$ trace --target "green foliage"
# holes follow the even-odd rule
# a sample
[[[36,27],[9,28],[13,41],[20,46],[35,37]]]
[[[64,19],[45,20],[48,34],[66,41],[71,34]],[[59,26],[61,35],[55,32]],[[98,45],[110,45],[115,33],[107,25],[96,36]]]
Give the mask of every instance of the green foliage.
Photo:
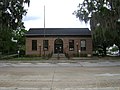
[[[44,55],[43,53],[42,57],[44,59],[50,59],[52,57],[53,53],[52,51],[51,53],[47,54]]]
[[[118,51],[118,47],[114,47],[109,51],[113,51],[112,52]]]
[[[13,35],[16,40],[18,40],[18,44],[25,44],[25,33],[28,31],[24,29],[18,29],[20,30],[15,30],[13,31]]]
[[[3,25],[7,27],[13,29],[11,30],[15,30],[20,27],[23,27],[23,25],[22,21],[23,15],[26,15],[26,11],[24,7],[24,3],[27,3],[29,5],[30,0],[0,0],[0,14],[1,18],[0,16],[0,22],[4,22],[2,23],[2,27]]]
[[[53,53],[52,51],[51,54],[50,52],[47,56],[49,60],[51,57],[52,57]]]
[[[4,60],[11,59],[18,57],[18,54],[10,54],[12,55],[7,55],[0,57],[1,60],[6,59]]]
[[[73,57],[79,57],[79,53],[75,53],[74,52]]]
[[[27,57],[29,58],[40,57],[39,55],[25,55],[24,57],[28,58]]]
[[[20,50],[19,56],[21,57],[25,56],[25,50]]]
[[[25,62],[29,61],[33,61],[37,60],[35,61],[44,60],[42,58],[37,55],[25,55],[25,56],[13,58],[10,60],[17,61],[21,61]]]
[[[106,54],[106,47],[108,47],[114,44],[114,43],[120,47],[120,32],[119,34],[120,26],[119,28],[120,24],[120,22],[118,25],[118,19],[120,19],[120,0],[84,0],[82,4],[79,4],[79,9],[73,13],[78,17],[78,18],[86,23],[90,20],[90,24],[92,32],[93,38],[93,44],[96,49],[98,46],[102,46],[103,50],[104,50],[104,54]]]
[[[86,53],[82,53],[78,54],[80,53],[76,53],[72,55],[74,56],[72,57],[87,57],[87,54]]]
[[[117,22],[116,32],[115,36],[116,36],[114,40],[116,46],[117,44],[118,47],[120,52],[120,22]]]
[[[16,37],[15,38],[17,37],[17,40],[20,42],[17,44],[21,43],[23,44],[24,42],[23,37],[24,37],[22,33],[23,32],[22,28],[24,28],[24,27],[23,23],[24,24],[22,21],[23,16],[26,15],[27,10],[24,8],[25,4],[28,4],[29,7],[30,0],[0,0],[0,52],[6,53],[10,53],[12,51],[16,51],[17,48],[16,43],[15,43],[11,41],[12,37]],[[19,34],[17,36],[15,33],[15,32]]]
[[[87,57],[87,54],[86,53],[82,53],[81,52],[80,57]]]
[[[25,48],[25,33],[28,31],[24,29],[19,29],[21,30],[14,30],[13,35],[14,39],[17,40],[17,45],[20,50],[25,50],[24,46]]]
[[[66,58],[70,59],[70,55],[68,53],[64,53]]]

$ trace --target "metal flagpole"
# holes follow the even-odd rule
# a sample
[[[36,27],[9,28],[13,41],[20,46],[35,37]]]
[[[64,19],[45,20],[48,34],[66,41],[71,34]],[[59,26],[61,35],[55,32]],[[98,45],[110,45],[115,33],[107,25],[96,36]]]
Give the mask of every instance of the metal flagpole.
[[[44,7],[44,43],[43,41],[44,44],[43,45],[45,46],[45,4]],[[44,58],[45,56],[45,48],[43,49],[44,51]]]
[[[44,6],[44,39],[45,37],[45,4]]]

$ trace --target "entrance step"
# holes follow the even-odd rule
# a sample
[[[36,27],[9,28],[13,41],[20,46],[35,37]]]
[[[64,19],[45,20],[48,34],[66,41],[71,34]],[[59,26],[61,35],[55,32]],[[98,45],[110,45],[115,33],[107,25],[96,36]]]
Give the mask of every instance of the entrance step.
[[[51,60],[67,60],[67,59],[65,55],[66,54],[53,54]]]

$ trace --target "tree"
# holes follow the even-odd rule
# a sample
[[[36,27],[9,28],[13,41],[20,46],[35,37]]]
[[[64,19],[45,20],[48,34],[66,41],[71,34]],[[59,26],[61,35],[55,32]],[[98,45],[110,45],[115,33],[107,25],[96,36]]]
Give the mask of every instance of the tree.
[[[14,37],[13,35],[13,40],[12,40],[14,43],[16,47],[17,45],[16,50],[17,52],[19,49],[20,53],[18,54],[23,55],[25,54],[25,33],[28,31],[24,29],[19,29],[21,30],[15,30],[13,33]],[[17,42],[17,43],[16,44],[16,42]]]
[[[120,22],[117,22],[116,33],[116,38],[114,39],[115,45],[117,45],[119,49],[119,56],[120,54]]]
[[[25,28],[24,27],[23,23],[24,24],[22,21],[23,16],[26,15],[27,11],[24,7],[27,3],[29,7],[30,0],[0,0],[0,44],[1,42],[0,47],[0,53],[2,50],[2,52],[6,51],[4,52],[8,51],[9,53],[11,46],[11,42],[12,44],[11,38],[14,36],[13,33],[15,30],[21,30],[21,28]]]
[[[113,44],[112,33],[111,33],[107,30],[101,30],[103,29],[99,26],[97,27],[96,28],[93,33],[93,42],[94,50],[99,50],[97,49],[103,48],[101,49],[105,52],[103,52],[105,56],[106,54],[106,48],[112,46]],[[104,31],[104,32],[103,33],[103,31]]]
[[[84,0],[82,4],[79,4],[79,9],[73,13],[81,20],[86,22],[84,23],[87,23],[90,19],[90,24],[92,32],[92,34],[94,38],[95,41],[95,38],[103,48],[105,53],[104,53],[106,56],[106,51],[105,47],[109,46],[110,45],[112,44],[110,43],[114,43],[115,39],[119,37],[120,37],[120,36],[116,37],[117,32],[116,27],[117,29],[117,25],[116,23],[117,21],[120,17],[120,0]],[[96,32],[99,32],[97,31],[98,30],[100,31],[97,36],[96,38]],[[99,42],[99,38],[101,37],[102,41],[100,42]],[[99,35],[100,37],[98,37]],[[99,29],[98,28],[99,26]],[[99,34],[100,33],[102,34]]]
[[[15,30],[13,34],[14,35],[14,39],[17,40],[17,44],[22,47],[23,46],[25,45],[25,33],[28,31],[24,29],[19,29],[21,30]]]

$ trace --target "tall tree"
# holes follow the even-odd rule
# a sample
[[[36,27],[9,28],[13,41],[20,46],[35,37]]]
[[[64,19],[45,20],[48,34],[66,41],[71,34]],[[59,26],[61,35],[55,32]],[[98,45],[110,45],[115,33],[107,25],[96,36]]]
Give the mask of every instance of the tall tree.
[[[118,46],[119,50],[119,57],[120,55],[120,22],[117,22],[117,26],[116,33],[116,38],[114,40],[115,44]]]
[[[22,20],[23,16],[26,15],[27,11],[24,7],[27,3],[29,7],[30,0],[0,0],[0,44],[1,42],[0,47],[0,51],[4,52],[2,51],[6,50],[5,51],[7,50],[8,52],[10,49],[10,45],[12,42],[11,43],[11,39],[13,36],[13,31],[15,30],[19,30],[24,27]],[[7,48],[6,46],[7,44]]]
[[[90,19],[90,24],[93,36],[97,38],[95,38],[93,39],[99,40],[99,38],[102,37],[101,39],[102,39],[101,43],[98,44],[102,45],[105,53],[103,54],[106,54],[106,49],[104,48],[112,44],[111,43],[111,42],[114,43],[113,41],[115,41],[117,32],[116,27],[117,29],[117,24],[116,24],[118,20],[120,17],[120,0],[84,0],[82,4],[79,4],[79,9],[73,13],[81,20],[86,22],[84,23],[87,23]],[[100,32],[101,34],[99,36],[101,37],[97,37],[96,36],[96,33],[93,32],[98,32],[97,30],[100,30],[99,34]],[[99,29],[98,28],[99,26]]]

